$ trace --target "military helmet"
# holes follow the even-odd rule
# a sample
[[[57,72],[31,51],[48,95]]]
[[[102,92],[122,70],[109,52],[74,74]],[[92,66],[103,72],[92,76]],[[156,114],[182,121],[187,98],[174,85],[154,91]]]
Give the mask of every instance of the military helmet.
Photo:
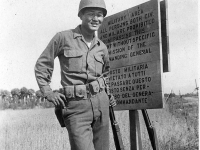
[[[104,0],[81,0],[79,6],[78,15],[80,18],[80,13],[84,8],[93,7],[102,8],[103,9],[103,13],[104,17],[105,17],[107,13],[106,6]]]

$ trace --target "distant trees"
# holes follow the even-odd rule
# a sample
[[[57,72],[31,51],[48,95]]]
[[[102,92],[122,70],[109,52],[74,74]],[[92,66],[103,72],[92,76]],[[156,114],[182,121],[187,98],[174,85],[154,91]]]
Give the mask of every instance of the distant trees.
[[[31,89],[28,89],[27,95],[28,93],[29,98],[32,98],[35,94],[35,90]]]
[[[21,94],[19,89],[17,88],[15,88],[11,90],[11,94],[15,103],[18,103],[20,98],[20,94]]]
[[[193,97],[198,96],[198,93],[187,93],[182,96],[189,97]]]
[[[16,88],[15,88],[11,90],[11,94],[13,99],[13,103],[17,103],[21,105],[25,104],[23,103],[27,103],[31,100],[32,100],[35,94],[35,91],[32,89],[28,89],[25,87],[20,88],[22,89]]]
[[[1,93],[0,94],[3,101],[6,101],[9,96],[10,96],[10,92],[7,90],[1,90]]]
[[[49,107],[53,107],[53,105],[47,101],[45,99],[42,94],[40,90],[35,91],[34,89],[29,89],[25,87],[21,87],[23,88],[13,88],[10,93],[8,90],[0,90],[0,109],[10,109],[8,108],[15,109],[24,109],[38,107],[46,108]]]
[[[41,100],[43,96],[41,91],[39,90],[38,90],[35,92],[37,103],[41,103]]]
[[[26,87],[22,87],[20,90],[21,94],[21,98],[25,101],[23,101],[25,104],[27,97],[28,93],[28,89]]]
[[[10,92],[7,90],[0,90],[0,106],[1,110],[3,108],[8,108],[9,105],[12,99],[11,100]]]

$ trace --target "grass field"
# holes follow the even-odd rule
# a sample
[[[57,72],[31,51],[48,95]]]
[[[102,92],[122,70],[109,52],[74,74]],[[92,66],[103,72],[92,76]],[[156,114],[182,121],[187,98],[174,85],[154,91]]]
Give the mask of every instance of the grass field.
[[[17,110],[4,110],[0,111],[0,150],[69,150],[68,134],[66,129],[60,127],[55,117],[53,107],[48,109],[39,109]],[[149,116],[152,122],[156,129],[159,145],[160,150],[194,150],[198,149],[199,136],[198,135],[198,103],[197,99],[185,98],[184,98],[179,107],[179,104],[166,105],[165,109],[152,110],[148,110]],[[128,111],[118,111],[120,112],[115,112],[117,120],[120,126],[122,136],[124,145],[126,150],[130,150],[129,135],[129,120]],[[140,121],[141,127],[142,145],[144,150],[151,150],[151,146],[141,113],[139,110]],[[115,150],[114,142],[112,138],[112,134],[110,130],[110,150]],[[175,102],[180,102],[178,98],[172,98],[171,101]]]

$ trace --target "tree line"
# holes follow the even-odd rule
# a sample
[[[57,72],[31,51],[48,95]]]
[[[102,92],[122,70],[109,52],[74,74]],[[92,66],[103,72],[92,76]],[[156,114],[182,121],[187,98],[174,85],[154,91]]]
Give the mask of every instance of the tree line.
[[[0,90],[0,109],[26,109],[38,107],[47,108],[53,107],[53,104],[47,101],[43,96],[40,90],[35,91],[34,89],[29,89],[25,87],[20,88],[22,89],[16,88],[12,89],[11,91],[5,90]],[[61,88],[58,90],[54,90],[54,92],[57,92],[64,93],[63,89]]]
[[[48,102],[43,96],[40,90],[35,91],[34,89],[29,89],[25,87],[20,88],[22,89],[16,88],[15,88],[10,91],[6,90],[1,90],[0,88],[0,109],[26,109],[39,107],[42,108],[47,108],[54,107],[52,103]],[[165,92],[164,97],[174,97],[177,95],[173,92],[172,92],[168,94],[166,93]],[[183,95],[178,95],[182,97],[186,96],[198,96],[198,94],[192,93],[188,93]],[[64,94],[64,92],[63,88],[58,89],[60,90],[53,90],[53,92],[58,92]]]

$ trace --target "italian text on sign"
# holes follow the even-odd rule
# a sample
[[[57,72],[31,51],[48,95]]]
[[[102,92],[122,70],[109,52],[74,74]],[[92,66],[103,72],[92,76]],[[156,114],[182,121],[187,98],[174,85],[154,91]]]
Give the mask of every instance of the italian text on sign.
[[[98,32],[99,37],[107,46],[109,52],[111,69],[110,74],[110,90],[116,98],[117,102],[116,110],[148,109],[163,108],[162,76],[162,59],[161,38],[160,15],[160,4],[158,0],[152,0],[147,2],[123,11],[113,15],[105,18],[103,23],[101,27]]]

